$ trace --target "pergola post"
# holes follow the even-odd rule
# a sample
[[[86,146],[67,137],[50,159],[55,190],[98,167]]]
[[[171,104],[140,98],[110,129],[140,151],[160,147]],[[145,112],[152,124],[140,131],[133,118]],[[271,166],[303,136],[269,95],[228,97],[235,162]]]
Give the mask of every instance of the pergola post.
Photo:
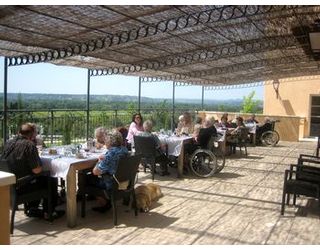
[[[3,146],[6,142],[7,138],[7,89],[8,71],[8,61],[7,57],[4,57],[4,86],[3,97],[4,95],[3,102]]]
[[[138,111],[140,114],[141,104],[141,77],[139,77],[139,82],[138,97]]]
[[[204,109],[204,86],[202,86],[202,103],[201,101],[202,112]]]
[[[171,123],[171,127],[172,133],[175,129],[175,124],[174,120],[175,112],[175,81],[173,81],[173,85],[172,100],[172,114]]]
[[[87,97],[86,110],[87,114],[86,121],[86,139],[88,142],[89,136],[89,129],[90,123],[89,125],[90,111],[90,69],[88,69],[87,82]]]

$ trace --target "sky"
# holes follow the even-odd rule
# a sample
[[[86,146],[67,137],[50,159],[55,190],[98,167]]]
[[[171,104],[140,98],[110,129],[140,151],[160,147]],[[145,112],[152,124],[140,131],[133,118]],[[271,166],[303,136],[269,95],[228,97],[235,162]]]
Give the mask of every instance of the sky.
[[[64,66],[58,66],[48,63],[39,63],[37,64],[8,67],[8,93],[41,93],[64,94],[87,94],[87,69]],[[125,95],[138,96],[138,90],[139,82],[138,77],[133,77],[117,75],[99,76],[91,77],[90,84],[90,93],[97,95]],[[205,91],[205,100],[218,100],[242,98],[248,95],[254,90],[256,94],[254,99],[263,99],[263,87],[256,87],[220,90],[209,90]],[[168,82],[143,82],[141,88],[141,96],[155,98],[172,98],[172,81]],[[201,100],[202,90],[201,86],[178,86],[175,90],[175,98],[197,99]],[[4,58],[0,57],[0,78],[2,83],[4,78]],[[0,91],[3,94],[3,86]]]

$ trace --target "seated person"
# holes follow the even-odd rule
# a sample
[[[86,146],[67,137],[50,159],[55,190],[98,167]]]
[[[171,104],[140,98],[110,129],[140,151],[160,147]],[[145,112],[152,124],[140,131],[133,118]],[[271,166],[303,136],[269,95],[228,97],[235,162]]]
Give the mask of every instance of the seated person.
[[[256,134],[257,142],[260,142],[261,140],[261,136],[264,132],[268,131],[272,131],[272,123],[269,117],[265,117],[264,123],[263,124],[259,124],[256,128]]]
[[[1,157],[2,159],[6,159],[8,163],[12,168],[16,178],[21,178],[30,175],[42,173],[42,164],[35,144],[33,140],[36,134],[35,125],[31,123],[24,123],[21,127],[16,137],[8,141],[5,146],[4,151]],[[40,176],[31,182],[23,186],[23,190],[18,190],[17,192],[25,193],[37,190],[46,188],[50,178],[50,183],[52,183],[52,195],[53,213],[52,215],[53,219],[61,217],[64,213],[64,211],[58,211],[54,209],[57,204],[58,193],[57,192],[57,178],[48,177],[49,176]],[[43,197],[43,210],[39,209],[40,200],[26,203],[24,205],[25,215],[32,217],[43,217],[44,219],[48,219],[48,214],[47,199]]]
[[[214,126],[217,130],[220,126],[219,120],[215,119],[213,123]]]
[[[118,161],[120,157],[128,156],[128,151],[126,147],[122,146],[123,140],[121,133],[115,130],[112,133],[105,135],[105,145],[108,150],[105,154],[100,160],[98,164],[96,165],[92,171],[93,175],[87,175],[86,177],[88,185],[92,185],[107,191],[112,189],[113,179],[112,175],[116,173]],[[111,208],[111,204],[110,200],[105,197],[102,192],[101,196],[96,196],[99,206],[91,208],[94,211],[103,213]],[[107,180],[97,177],[103,174],[107,174]]]
[[[199,134],[195,139],[194,137],[194,143],[188,144],[186,144],[184,148],[187,154],[190,155],[197,149],[200,147],[201,148],[206,149],[210,139],[211,139],[212,136],[216,136],[217,135],[217,131],[215,127],[214,128],[212,119],[208,118],[206,118],[203,124],[203,128],[200,129]]]
[[[127,146],[127,142],[126,138],[128,134],[128,128],[124,126],[120,127],[119,126],[118,131],[122,134],[123,140],[123,146]]]
[[[136,135],[140,132],[138,131],[143,131],[143,121],[142,117],[140,113],[135,113],[132,117],[132,121],[129,127],[127,136],[126,138],[127,142],[127,146],[128,150],[132,150],[131,149],[133,145],[132,144],[134,143],[133,139],[134,135]]]
[[[158,137],[154,134],[152,134],[152,130],[153,126],[152,122],[150,120],[146,120],[143,124],[144,132],[139,133],[139,137],[140,136],[152,137],[154,139],[156,146],[157,151],[156,156],[156,160],[155,158],[156,163],[159,163],[160,165],[161,170],[160,175],[165,176],[163,175],[167,175],[171,174],[168,172],[167,166],[169,162],[168,158],[167,157],[164,152],[166,151],[167,144],[161,144],[161,143]]]
[[[239,138],[242,129],[247,129],[244,124],[243,119],[242,117],[238,117],[237,120],[237,127],[226,134],[226,140],[227,144],[231,145],[239,142]],[[234,154],[235,152],[235,148],[233,148]]]
[[[197,117],[195,121],[195,123],[192,137],[194,137],[194,138],[198,136],[199,132],[202,127],[202,119],[201,117]]]
[[[235,128],[239,125],[237,125],[238,123],[238,119],[240,116],[240,114],[235,114],[235,116],[233,120],[229,121],[230,126],[231,128]]]
[[[34,131],[35,131],[33,136],[32,139],[32,140],[35,144],[37,148],[45,148],[46,146],[43,139],[40,134],[40,130],[38,126],[36,124],[32,124]]]
[[[255,114],[251,114],[251,116],[244,122],[249,123],[257,123],[255,124],[260,123],[254,118],[256,117]]]
[[[190,113],[188,112],[184,112],[183,114],[183,118],[181,122],[179,120],[180,126],[178,123],[178,126],[176,130],[176,135],[180,136],[181,135],[188,135],[193,133],[194,125],[192,122],[192,118]],[[180,120],[180,117],[179,118]]]
[[[231,124],[228,122],[226,117],[224,115],[221,119],[221,121],[218,126],[220,128],[225,130],[231,127]]]
[[[97,127],[99,128],[95,129],[95,136],[96,140],[95,141],[95,145],[97,149],[101,149],[101,148],[105,147],[106,139],[107,129],[103,127]]]

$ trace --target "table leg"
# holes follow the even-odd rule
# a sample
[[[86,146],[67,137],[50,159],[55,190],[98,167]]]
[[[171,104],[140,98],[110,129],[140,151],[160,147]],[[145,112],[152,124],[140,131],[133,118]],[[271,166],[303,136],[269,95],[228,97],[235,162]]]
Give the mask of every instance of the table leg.
[[[67,178],[66,184],[67,186],[66,198],[67,212],[67,223],[68,227],[75,227],[77,223],[77,211],[76,192],[76,172],[75,167],[71,166],[68,173]]]
[[[0,208],[0,219],[1,223],[0,230],[0,245],[9,245],[10,243],[10,218],[9,220],[10,214],[10,186],[0,186],[0,195],[1,199]]]
[[[180,155],[178,157],[178,171],[177,176],[178,178],[182,178],[183,176],[183,167],[184,157],[183,146],[180,153]]]

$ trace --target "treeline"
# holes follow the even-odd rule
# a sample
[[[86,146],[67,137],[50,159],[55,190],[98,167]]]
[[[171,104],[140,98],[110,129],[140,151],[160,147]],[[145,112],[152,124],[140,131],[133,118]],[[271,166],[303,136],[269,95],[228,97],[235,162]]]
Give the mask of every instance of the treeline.
[[[8,108],[11,109],[41,110],[48,109],[86,109],[86,95],[69,95],[47,94],[20,94],[10,93],[8,96]],[[90,110],[124,110],[129,108],[127,107],[133,108],[138,106],[138,101],[136,96],[113,96],[109,95],[105,96],[94,95],[90,97]],[[244,100],[238,99],[236,100],[212,101],[205,101],[204,106],[205,110],[236,112],[240,112]],[[167,99],[156,99],[143,97],[141,103],[141,109],[155,109],[159,108],[168,109],[172,109],[172,101]],[[194,110],[201,110],[202,106],[200,100],[177,100],[175,103],[175,109]],[[263,108],[263,102],[259,99],[251,112],[261,113]],[[3,94],[0,98],[0,109],[3,109]]]

